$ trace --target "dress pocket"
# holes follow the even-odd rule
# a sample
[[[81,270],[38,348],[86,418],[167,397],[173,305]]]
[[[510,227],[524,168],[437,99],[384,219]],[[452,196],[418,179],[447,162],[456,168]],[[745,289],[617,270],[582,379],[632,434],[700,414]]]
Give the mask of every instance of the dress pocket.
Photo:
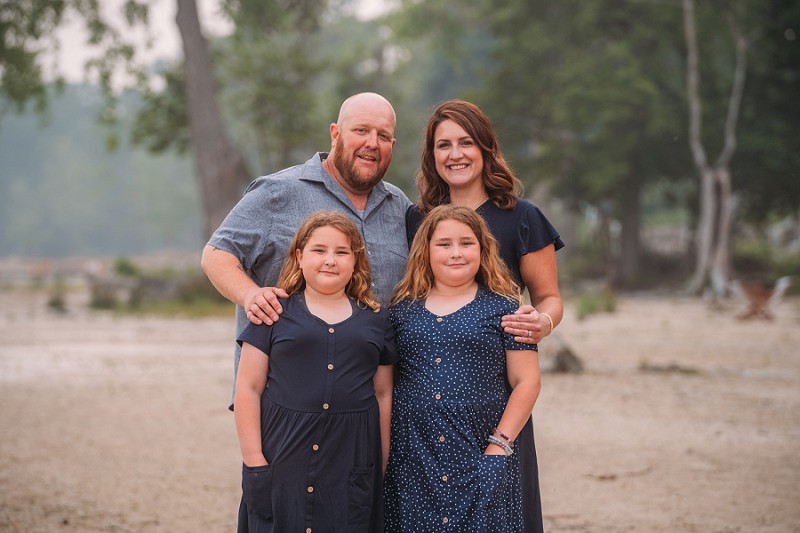
[[[376,498],[374,483],[374,467],[367,468],[353,468],[350,473],[348,487],[348,523],[352,525],[365,525],[369,523],[372,512],[373,505]]]
[[[483,508],[488,508],[493,506],[499,501],[503,501],[505,490],[507,473],[508,457],[504,455],[481,455],[479,465],[479,478],[478,482],[479,490],[479,505]]]
[[[264,519],[271,520],[273,516],[272,503],[272,482],[273,472],[272,465],[268,465],[255,467],[249,467],[243,464],[242,477],[242,482],[243,498],[247,507],[249,512],[255,513],[259,515]]]

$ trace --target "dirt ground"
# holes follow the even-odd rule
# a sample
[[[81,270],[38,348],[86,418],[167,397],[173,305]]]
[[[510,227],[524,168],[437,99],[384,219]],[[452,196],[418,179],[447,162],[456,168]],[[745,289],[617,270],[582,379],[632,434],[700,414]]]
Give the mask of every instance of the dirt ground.
[[[736,321],[736,305],[714,310],[701,300],[655,296],[621,296],[617,311],[577,321],[571,305],[558,332],[587,366],[582,374],[544,374],[542,394],[534,410],[546,529],[551,532],[787,532],[800,530],[800,299],[783,300],[774,321]],[[84,294],[69,294],[67,314],[48,312],[42,295],[7,287],[0,295],[0,532],[234,532],[239,495],[240,460],[232,415],[227,409],[232,373],[232,318],[182,319],[123,317],[86,311]],[[553,349],[552,342],[541,347],[545,367]]]

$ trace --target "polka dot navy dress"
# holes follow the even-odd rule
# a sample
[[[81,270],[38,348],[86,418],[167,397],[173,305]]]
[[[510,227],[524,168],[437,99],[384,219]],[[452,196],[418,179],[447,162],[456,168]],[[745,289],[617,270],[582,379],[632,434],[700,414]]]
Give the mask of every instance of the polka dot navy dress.
[[[516,206],[510,209],[501,209],[489,200],[475,210],[484,218],[500,246],[500,255],[510,269],[517,283],[524,286],[520,269],[521,258],[528,253],[540,250],[552,244],[556,251],[564,247],[564,243],[555,228],[537,206],[524,199],[518,199]],[[514,452],[519,458],[522,475],[522,495],[524,504],[524,533],[543,533],[541,501],[538,477],[538,467],[532,418],[529,418],[518,436]],[[416,206],[411,206],[407,211],[406,220],[409,246],[423,219],[422,214]]]
[[[505,349],[527,350],[533,346],[515,342],[500,326],[501,316],[516,311],[517,304],[481,287],[473,301],[449,315],[439,316],[427,310],[422,301],[403,301],[390,309],[390,319],[396,331],[399,355],[392,416],[390,460],[385,482],[386,531],[422,533],[432,531],[475,532],[523,531],[523,515],[519,455],[504,456],[483,455],[488,437],[501,418],[507,402]]]

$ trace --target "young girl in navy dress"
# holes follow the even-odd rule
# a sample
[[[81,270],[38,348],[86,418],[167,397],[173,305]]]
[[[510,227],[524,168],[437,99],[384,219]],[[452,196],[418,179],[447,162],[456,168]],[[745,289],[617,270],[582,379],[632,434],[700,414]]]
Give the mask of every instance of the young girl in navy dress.
[[[393,372],[396,355],[393,329],[370,288],[371,277],[363,240],[355,225],[341,213],[320,212],[307,219],[295,235],[277,285],[290,295],[281,301],[285,313],[273,326],[249,324],[239,337],[242,348],[235,397],[235,419],[243,460],[242,486],[243,496],[239,512],[239,532],[379,532],[383,527],[382,481],[388,454]]]
[[[468,207],[445,205],[433,208],[422,222],[411,247],[407,272],[397,288],[389,316],[396,330],[399,354],[393,404],[391,450],[385,484],[386,532],[456,531],[461,532],[514,532],[523,530],[523,512],[519,459],[514,453],[515,439],[530,415],[540,389],[540,374],[536,346],[516,342],[501,326],[501,318],[517,310],[521,293],[497,251],[497,244],[480,215]],[[507,392],[506,379],[512,392]]]

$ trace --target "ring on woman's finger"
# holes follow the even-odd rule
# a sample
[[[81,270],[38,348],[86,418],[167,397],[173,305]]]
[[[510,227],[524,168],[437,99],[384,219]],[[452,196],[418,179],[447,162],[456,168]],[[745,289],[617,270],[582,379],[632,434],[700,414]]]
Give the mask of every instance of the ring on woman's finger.
[[[527,331],[527,336],[530,337],[532,337],[532,331],[530,330]]]

